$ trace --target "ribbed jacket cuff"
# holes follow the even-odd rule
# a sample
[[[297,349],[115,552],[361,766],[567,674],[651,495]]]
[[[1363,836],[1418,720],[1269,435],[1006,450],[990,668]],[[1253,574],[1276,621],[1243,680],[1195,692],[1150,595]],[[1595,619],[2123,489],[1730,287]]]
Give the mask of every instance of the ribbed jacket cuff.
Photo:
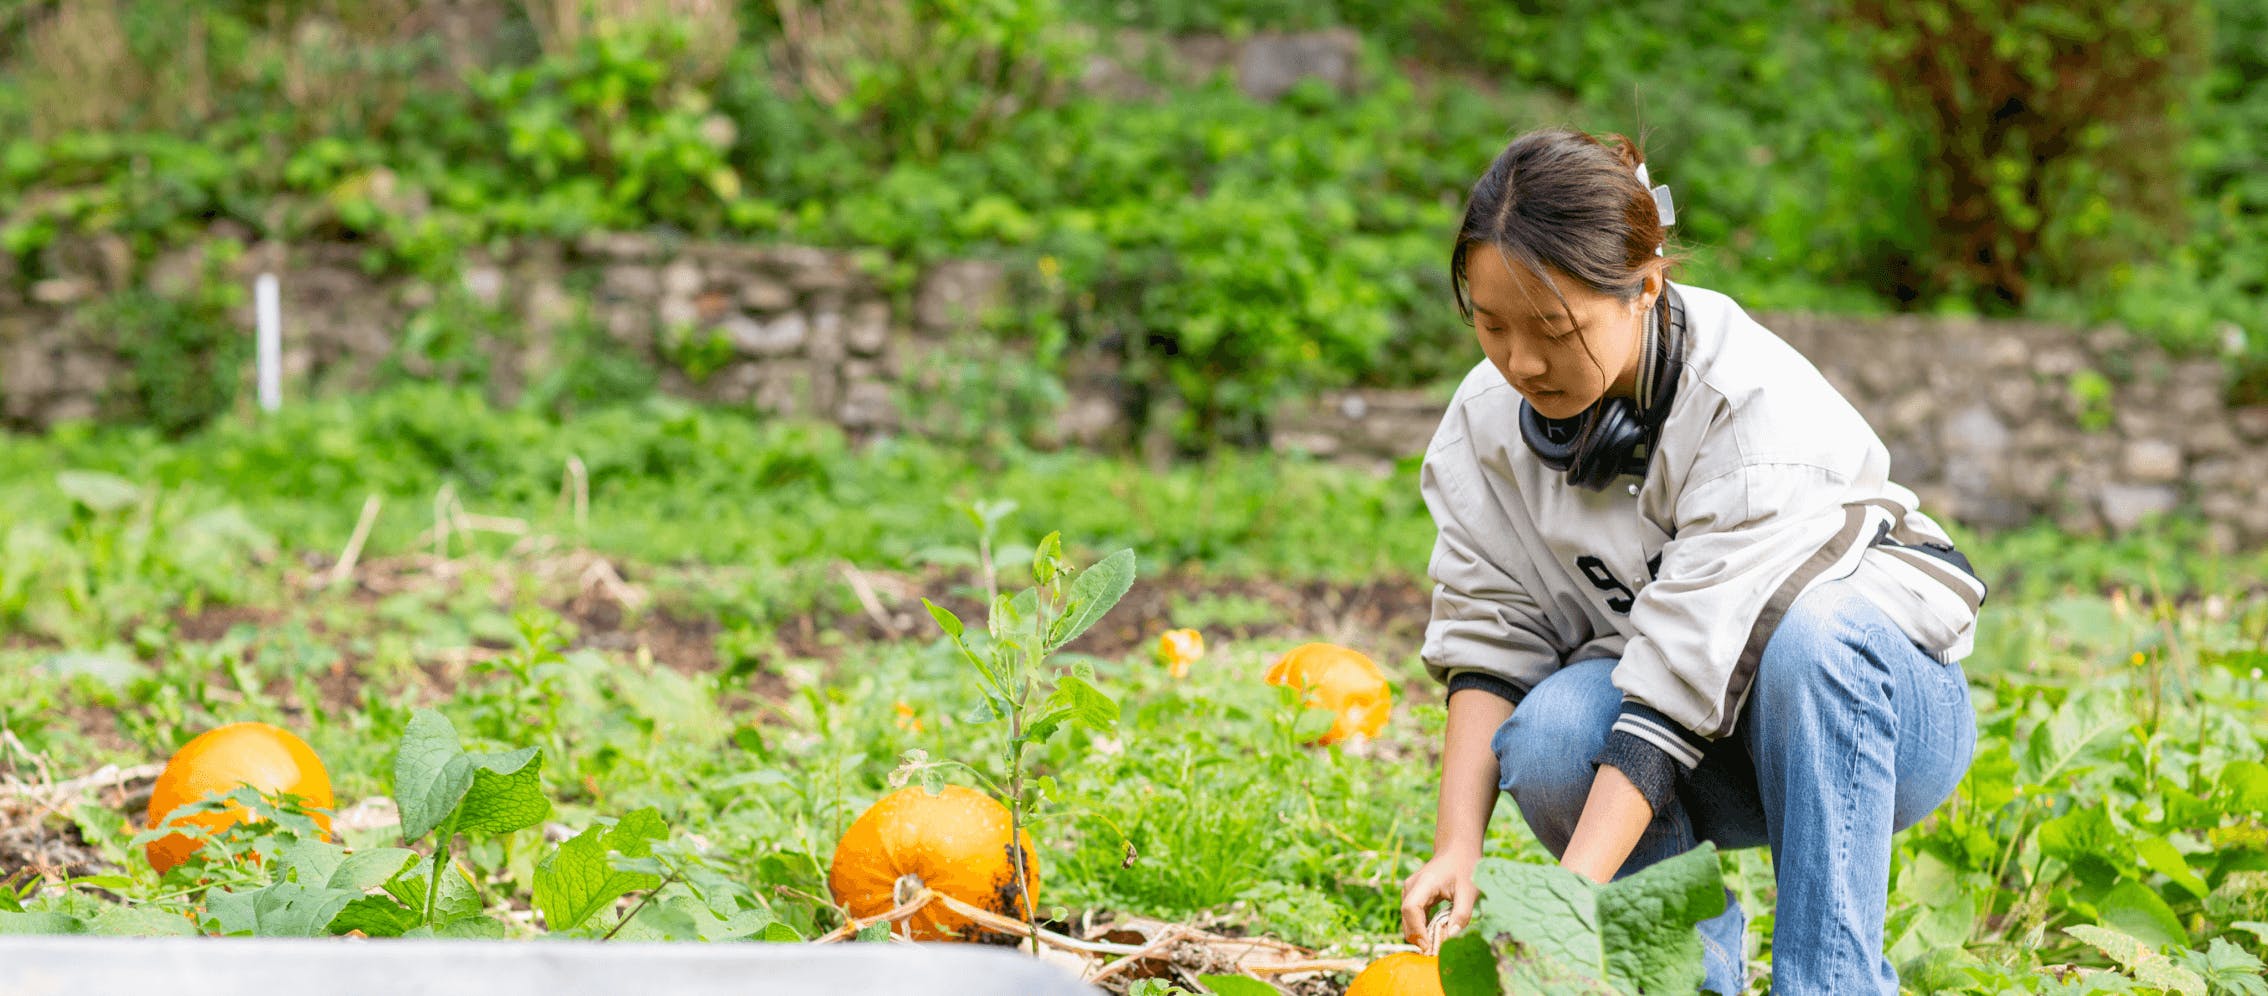
[[[1679,778],[1699,765],[1707,742],[1652,709],[1626,700],[1602,750],[1593,760],[1594,765],[1609,765],[1618,769],[1643,794],[1651,810],[1659,814],[1673,799]]]
[[[1654,746],[1674,760],[1686,771],[1698,766],[1709,742],[1650,707],[1626,699],[1612,728],[1612,732],[1630,734]]]
[[[1594,766],[1611,766],[1620,771],[1643,795],[1652,813],[1661,813],[1674,797],[1678,778],[1682,770],[1670,756],[1651,743],[1630,733],[1617,730],[1610,734],[1603,749],[1593,760]]]
[[[1466,670],[1452,674],[1447,683],[1447,694],[1452,696],[1458,691],[1469,688],[1481,690],[1502,698],[1515,706],[1524,698],[1527,689],[1513,682],[1485,672]]]

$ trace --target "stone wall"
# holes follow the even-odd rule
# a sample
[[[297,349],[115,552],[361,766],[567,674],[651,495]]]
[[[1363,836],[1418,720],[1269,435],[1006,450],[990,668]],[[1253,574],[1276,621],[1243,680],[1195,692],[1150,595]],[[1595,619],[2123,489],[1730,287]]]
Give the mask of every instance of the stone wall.
[[[1893,478],[1915,489],[1927,509],[1951,519],[1987,528],[2021,525],[2043,517],[2082,535],[2124,531],[2153,515],[2191,511],[2209,520],[2212,539],[2223,549],[2268,546],[2268,406],[2232,407],[2225,402],[2224,367],[2213,359],[2179,359],[2115,326],[2081,330],[2022,322],[1910,317],[1855,318],[1760,313],[1758,320],[1804,353],[1871,423],[1891,452]],[[1335,458],[1385,462],[1422,452],[1447,396],[1440,391],[1344,391],[1286,410],[1277,421],[1275,444]]]
[[[50,248],[30,279],[0,268],[0,423],[24,429],[101,414],[126,362],[99,347],[95,302],[131,288],[181,298],[208,280],[248,285],[263,270],[281,275],[287,398],[369,387],[392,363],[412,376],[450,374],[399,348],[419,320],[482,321],[498,333],[479,337],[491,386],[504,398],[554,362],[566,333],[580,327],[654,366],[664,391],[773,416],[830,420],[857,436],[905,430],[907,400],[936,396],[943,357],[1008,291],[999,265],[965,260],[930,267],[905,294],[890,294],[848,254],[801,247],[702,243],[614,233],[566,243],[523,243],[502,256],[473,255],[448,283],[366,275],[359,245],[254,245],[240,254],[210,254],[209,246],[243,242],[246,233],[222,230],[203,243],[138,264],[122,243],[76,238]],[[2127,530],[2150,514],[2189,510],[2211,520],[2215,540],[2228,547],[2268,544],[2268,407],[2232,408],[2223,402],[2223,367],[2209,359],[2177,359],[2115,327],[2080,331],[2028,323],[1903,317],[1858,319],[1787,314],[1757,317],[1810,358],[1871,422],[1892,451],[1894,476],[1921,494],[1928,509],[1980,527],[2013,526],[2045,516],[2078,533]],[[1442,391],[1370,390],[1333,392],[1280,410],[1271,434],[1278,448],[1382,467],[1421,453],[1447,397]],[[1111,364],[1073,370],[1073,404],[1046,441],[1122,447],[1131,442]],[[249,334],[249,305],[229,317]],[[977,339],[987,364],[1000,345]]]
[[[176,299],[190,295],[200,279],[249,285],[261,271],[279,274],[286,396],[297,397],[370,387],[392,362],[413,376],[451,373],[397,349],[420,314],[501,330],[480,340],[492,393],[507,399],[551,361],[570,327],[596,328],[628,355],[651,362],[668,393],[771,415],[832,421],[857,434],[897,429],[899,389],[920,387],[924,356],[982,315],[1002,295],[1000,267],[984,262],[951,262],[930,269],[902,310],[849,254],[804,247],[675,242],[628,233],[591,236],[573,244],[526,242],[504,256],[472,254],[451,284],[365,274],[359,245],[259,246],[223,263],[208,257],[209,247],[241,238],[241,231],[216,231],[212,239],[168,253],[137,269],[123,249],[100,238],[59,242],[41,263],[48,276],[22,287],[0,275],[0,425],[37,429],[63,419],[99,417],[113,410],[111,392],[126,374],[126,362],[101,347],[99,300],[135,287]],[[247,302],[229,317],[249,337],[254,316]]]

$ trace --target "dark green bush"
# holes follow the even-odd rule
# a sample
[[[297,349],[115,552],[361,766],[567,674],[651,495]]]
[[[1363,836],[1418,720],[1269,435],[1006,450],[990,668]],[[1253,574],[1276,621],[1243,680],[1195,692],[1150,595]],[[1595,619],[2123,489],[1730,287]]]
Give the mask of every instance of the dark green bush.
[[[1921,125],[1933,243],[1926,266],[1933,288],[2021,306],[2036,276],[2066,286],[2098,276],[2111,265],[2178,241],[2185,109],[2193,106],[2206,64],[2206,11],[2193,4],[2160,0],[2002,3],[1983,0],[1860,0],[1850,10],[1871,28],[1869,52],[1909,116]],[[2145,238],[2161,230],[2174,238]]]

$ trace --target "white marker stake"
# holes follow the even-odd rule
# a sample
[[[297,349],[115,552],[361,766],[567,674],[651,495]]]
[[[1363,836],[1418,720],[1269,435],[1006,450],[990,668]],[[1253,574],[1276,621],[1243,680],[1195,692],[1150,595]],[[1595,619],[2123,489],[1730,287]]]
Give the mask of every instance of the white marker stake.
[[[258,275],[255,286],[257,367],[257,388],[260,407],[268,413],[279,410],[281,397],[280,302],[278,280],[271,272]]]

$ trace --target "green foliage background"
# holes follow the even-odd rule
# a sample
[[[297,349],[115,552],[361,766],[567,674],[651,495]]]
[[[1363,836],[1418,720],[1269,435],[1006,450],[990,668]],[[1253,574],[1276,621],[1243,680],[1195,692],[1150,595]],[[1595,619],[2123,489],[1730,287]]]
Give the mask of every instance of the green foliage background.
[[[372,268],[446,277],[466,249],[502,239],[625,229],[881,249],[901,291],[926,262],[969,255],[1013,262],[1019,306],[991,330],[1055,356],[1077,342],[1124,352],[1145,407],[1191,443],[1256,439],[1276,401],[1333,384],[1429,384],[1458,373],[1470,357],[1441,272],[1464,188],[1512,133],[1551,123],[1636,136],[1678,198],[1689,281],[1725,290],[1757,310],[2016,312],[2073,322],[2122,321],[2181,350],[2230,353],[2242,395],[2268,397],[2268,331],[2256,328],[2268,282],[2267,3],[2016,4],[1999,13],[1956,0],[1898,6],[1887,19],[1815,0],[1531,4],[1244,0],[873,0],[715,5],[708,21],[681,16],[670,0],[602,5],[643,15],[565,36],[532,15],[577,4],[499,4],[477,45],[423,31],[398,0],[335,0],[305,5],[16,2],[0,8],[1,246],[27,284],[76,233],[118,232],[145,258],[228,219],[260,238],[360,240]],[[1274,104],[1250,101],[1226,77],[1189,81],[1139,59],[1124,33],[1253,32],[1335,26],[1361,33],[1363,86],[1350,96],[1310,82]],[[1899,57],[1927,25],[1978,24],[1960,65],[2054,94],[2056,73],[2078,72],[2121,101],[2011,119],[1990,136],[1941,134]],[[1994,141],[1986,222],[1948,208],[1952,146]],[[152,304],[125,302],[134,335],[180,339],[133,350],[215,363],[201,321],[140,321]],[[1078,81],[1093,56],[1114,55],[1153,79],[1157,98],[1130,102],[1087,92]],[[2001,284],[1960,252],[2002,228],[2038,245]],[[226,406],[226,397],[142,395],[124,410],[178,426]],[[2129,81],[2119,53],[2158,52],[2172,68]],[[108,101],[67,84],[96,71],[120,80]],[[2052,140],[2073,146],[2055,160],[2026,160]]]

